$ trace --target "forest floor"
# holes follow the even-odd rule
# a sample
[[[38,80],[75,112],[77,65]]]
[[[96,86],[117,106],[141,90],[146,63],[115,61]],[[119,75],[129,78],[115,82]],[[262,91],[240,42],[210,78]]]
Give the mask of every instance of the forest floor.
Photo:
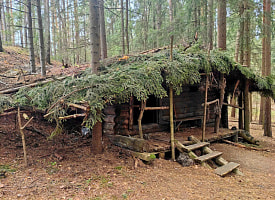
[[[263,137],[263,132],[260,126],[255,124],[251,124],[251,134],[259,140],[262,148],[267,148],[269,151],[256,151],[241,148],[222,143],[211,144],[211,148],[224,152],[224,158],[241,164],[240,169],[245,176],[230,174],[223,178],[216,175],[213,170],[198,165],[183,167],[178,163],[163,159],[157,159],[150,165],[145,165],[140,161],[136,169],[133,157],[121,152],[119,148],[111,145],[106,141],[104,153],[100,155],[92,155],[91,150],[91,139],[76,134],[63,134],[52,140],[47,139],[54,127],[53,125],[41,118],[39,114],[34,114],[34,119],[29,126],[30,130],[25,131],[29,166],[24,166],[21,137],[19,133],[15,115],[1,117],[0,126],[0,168],[8,169],[5,178],[0,179],[0,199],[108,199],[157,199],[232,199],[275,199],[275,139]]]
[[[183,167],[178,163],[163,159],[157,159],[150,165],[145,165],[140,161],[135,169],[135,160],[129,155],[105,141],[104,153],[100,155],[93,155],[91,151],[91,138],[82,137],[75,129],[69,128],[70,134],[63,134],[52,140],[47,139],[54,129],[54,125],[44,120],[40,113],[26,113],[30,116],[35,116],[33,120],[25,131],[28,157],[28,167],[24,166],[22,144],[15,113],[10,115],[0,116],[0,199],[82,199],[90,199],[94,200],[107,199],[161,200],[202,199],[275,199],[275,139],[263,137],[261,126],[253,123],[251,127],[251,134],[259,140],[262,148],[266,148],[270,151],[256,151],[241,148],[222,143],[211,144],[211,148],[224,152],[223,158],[240,163],[240,169],[245,176],[230,174],[223,178],[216,175],[213,170],[198,165]],[[28,54],[19,48],[5,47],[6,52],[0,54],[0,90],[31,83],[41,78],[39,74],[30,74],[28,68]],[[72,75],[88,66],[77,66],[64,69],[60,63],[55,63],[48,67],[48,78],[52,75]],[[6,172],[5,177],[1,173],[4,168]],[[23,119],[23,124],[27,121]],[[275,133],[275,127],[272,132]]]

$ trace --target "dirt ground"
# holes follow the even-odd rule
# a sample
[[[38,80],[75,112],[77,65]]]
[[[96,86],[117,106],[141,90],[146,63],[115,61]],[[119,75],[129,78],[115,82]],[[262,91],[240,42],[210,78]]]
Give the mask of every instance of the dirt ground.
[[[90,148],[90,138],[86,138],[76,134],[64,134],[53,140],[46,140],[54,127],[37,114],[34,120],[29,126],[32,131],[25,131],[26,137],[29,166],[24,167],[22,144],[16,121],[16,117],[12,115],[1,117],[0,127],[0,167],[9,168],[5,178],[0,179],[0,199],[117,199],[157,199],[164,199],[168,200],[177,199],[275,199],[275,139],[263,137],[261,127],[255,124],[251,126],[252,135],[261,141],[261,147],[270,149],[267,151],[253,151],[220,143],[212,144],[211,148],[224,152],[224,158],[241,164],[240,169],[245,176],[231,174],[223,178],[215,175],[213,170],[197,165],[189,167],[183,167],[176,162],[157,158],[151,165],[145,165],[140,161],[138,167],[134,169],[134,159],[130,156],[123,153],[116,147],[105,142],[106,147],[102,155],[92,155]],[[40,130],[39,134],[33,130]]]

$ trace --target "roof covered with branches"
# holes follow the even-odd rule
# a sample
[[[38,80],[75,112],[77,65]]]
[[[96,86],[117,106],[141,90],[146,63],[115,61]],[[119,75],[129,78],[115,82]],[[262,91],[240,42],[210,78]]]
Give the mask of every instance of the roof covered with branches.
[[[25,88],[16,93],[12,98],[4,96],[0,96],[0,108],[4,109],[9,106],[15,105],[26,106],[33,106],[39,109],[47,111],[49,120],[55,120],[62,122],[61,118],[67,115],[69,108],[68,103],[81,104],[89,108],[87,114],[84,118],[85,125],[91,127],[95,124],[96,121],[101,119],[102,115],[98,111],[103,109],[107,105],[115,103],[123,103],[128,102],[131,96],[135,96],[139,100],[146,100],[151,94],[158,98],[162,98],[167,96],[167,92],[164,86],[172,86],[177,95],[180,93],[184,85],[196,84],[201,81],[201,73],[210,73],[214,71],[223,73],[229,76],[231,72],[236,72],[252,81],[255,88],[269,94],[273,94],[272,89],[273,79],[270,77],[264,78],[255,74],[249,69],[233,61],[225,52],[215,51],[207,52],[200,50],[198,46],[194,46],[186,51],[184,49],[178,48],[173,50],[173,59],[171,62],[169,50],[163,50],[156,53],[151,53],[143,55],[126,56],[107,59],[101,63],[101,71],[99,75],[91,74],[90,69],[77,76],[69,77],[61,81],[57,81],[32,88]]]

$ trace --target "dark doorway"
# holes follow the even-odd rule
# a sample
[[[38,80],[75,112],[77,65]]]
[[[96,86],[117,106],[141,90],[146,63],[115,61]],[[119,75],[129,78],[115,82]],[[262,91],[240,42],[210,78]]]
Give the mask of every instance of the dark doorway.
[[[146,112],[145,110],[142,120],[142,124],[158,123],[159,121],[159,114],[158,116],[159,111],[157,110],[147,110]],[[149,96],[149,100],[148,98],[146,102],[146,107],[154,107],[159,106],[159,100],[153,96]],[[136,125],[138,124],[138,120],[137,122],[140,113],[140,109],[136,107],[134,109],[134,124]],[[135,98],[134,103],[134,105],[141,105],[141,102],[139,101]]]

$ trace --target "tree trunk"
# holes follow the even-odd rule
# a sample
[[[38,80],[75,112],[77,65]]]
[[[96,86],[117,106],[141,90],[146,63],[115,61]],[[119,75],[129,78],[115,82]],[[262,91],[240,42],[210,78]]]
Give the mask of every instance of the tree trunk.
[[[250,65],[251,56],[250,39],[250,7],[248,4],[248,0],[245,0],[244,3],[244,45],[245,46],[244,53],[244,62],[247,68],[248,67],[249,69]],[[244,110],[245,108],[244,115],[244,129],[249,132],[250,130],[250,112],[249,104],[250,106],[249,99],[249,80],[246,80],[245,82],[244,101]]]
[[[28,11],[28,30],[29,42],[30,58],[31,71],[32,73],[36,73],[35,60],[34,47],[33,38],[32,21],[32,7],[31,2],[33,1],[29,0],[27,1],[28,5],[27,3]]]
[[[51,33],[50,28],[50,15],[49,4],[49,0],[45,0],[45,27],[46,31],[45,29],[46,37],[46,62],[49,64],[51,64],[51,36],[50,31]],[[52,26],[54,26],[54,22],[52,22]]]
[[[121,36],[122,52],[123,56],[125,53],[125,42],[124,27],[124,4],[123,0],[121,0]]]
[[[106,33],[105,22],[104,5],[104,1],[102,0],[100,0],[100,5],[99,9],[100,13],[100,31],[101,47],[101,58],[103,59],[107,58],[107,48]]]
[[[265,58],[261,58],[264,59],[265,59],[265,76],[267,76],[271,75],[271,18],[271,0],[265,0],[266,2],[265,10],[264,11],[266,16],[264,26],[266,26],[266,37],[265,50],[264,48],[265,54]],[[267,97],[265,101],[264,110],[264,114],[265,118],[264,123],[264,135],[270,137],[272,137],[271,117],[271,101],[270,97]]]
[[[208,29],[208,46],[209,50],[212,50],[213,48],[213,30],[214,26],[213,13],[213,0],[208,0],[208,27],[207,25]]]
[[[91,50],[91,63],[92,73],[97,74],[100,63],[99,64],[100,56],[100,33],[99,12],[99,4],[98,0],[90,0],[90,6],[89,4],[90,10],[90,30]],[[94,154],[98,154],[103,152],[102,139],[102,123],[98,121],[97,121],[93,128],[92,147],[92,151]],[[98,110],[98,114],[102,113]]]
[[[219,0],[218,3],[218,48],[221,50],[226,50],[226,0]],[[219,84],[220,94],[219,109],[217,117],[216,116],[215,128],[214,132],[217,133],[219,132],[219,128],[222,114],[221,112],[222,110],[225,92],[226,83],[225,78],[223,73],[220,74],[220,79]]]
[[[40,52],[40,58],[41,70],[41,74],[42,76],[46,76],[46,72],[45,57],[45,50],[44,43],[43,28],[41,12],[41,7],[40,0],[37,0],[37,10],[38,22],[39,30]]]
[[[1,35],[3,30],[2,29],[2,4],[0,4],[0,52],[3,52],[4,50],[2,44],[2,36]]]
[[[218,0],[218,48],[222,50],[226,50],[226,0]]]
[[[127,53],[128,55],[130,50],[129,49],[129,30],[128,32],[129,28],[128,29],[129,25],[129,0],[126,0],[126,22],[125,26],[126,24],[125,28],[126,40]]]

